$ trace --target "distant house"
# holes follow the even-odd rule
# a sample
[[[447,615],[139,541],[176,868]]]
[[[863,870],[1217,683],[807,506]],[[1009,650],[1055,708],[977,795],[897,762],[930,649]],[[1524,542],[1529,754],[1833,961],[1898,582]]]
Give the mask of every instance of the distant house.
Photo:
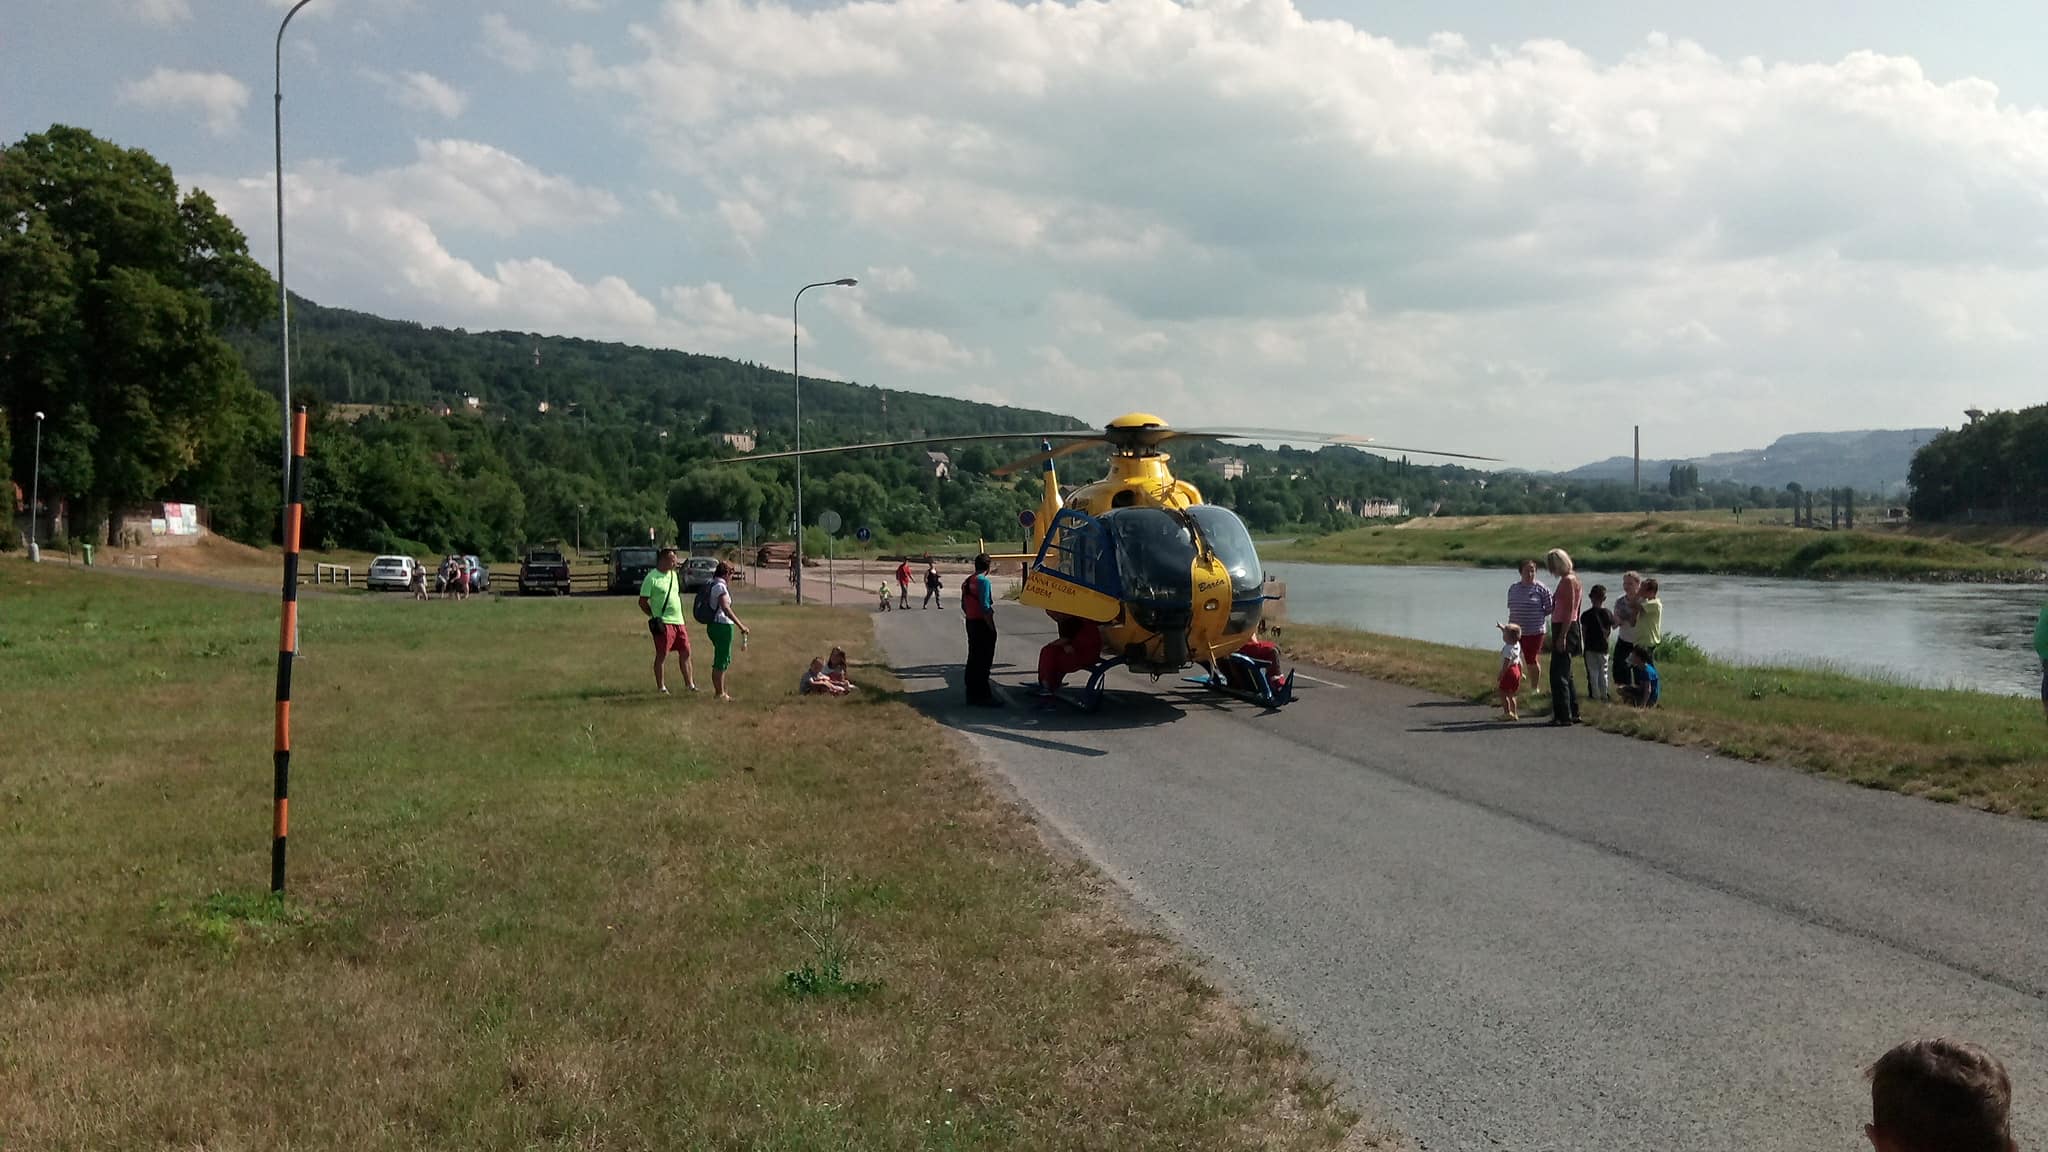
[[[1404,505],[1399,500],[1373,499],[1347,499],[1337,498],[1330,501],[1332,508],[1363,518],[1398,518],[1407,515]]]
[[[1228,480],[1244,477],[1248,472],[1248,467],[1245,461],[1240,458],[1217,458],[1208,462],[1208,466],[1219,475],[1221,479]]]
[[[717,440],[741,453],[750,453],[756,450],[757,444],[756,434],[752,432],[726,432],[717,435]]]
[[[432,414],[439,417],[447,417],[453,414],[453,408],[445,402],[436,401],[428,405],[428,411]]]
[[[465,394],[463,398],[464,406],[471,411],[480,411],[482,406],[482,400],[477,396]]]
[[[947,453],[936,451],[927,451],[926,455],[934,476],[942,480],[950,478],[952,463]]]

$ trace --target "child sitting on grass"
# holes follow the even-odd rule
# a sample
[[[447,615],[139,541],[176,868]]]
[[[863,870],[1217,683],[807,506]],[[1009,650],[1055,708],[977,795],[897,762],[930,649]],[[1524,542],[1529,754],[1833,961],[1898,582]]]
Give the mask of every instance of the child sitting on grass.
[[[852,690],[850,684],[842,684],[834,681],[826,672],[825,661],[821,658],[813,658],[805,674],[800,679],[799,693],[804,695],[819,694],[838,696],[846,695]]]
[[[838,688],[838,695],[852,690],[856,687],[850,680],[848,673],[848,657],[842,648],[836,646],[831,649],[824,666],[824,671],[827,677]]]
[[[1619,689],[1623,702],[1645,708],[1654,707],[1659,703],[1661,690],[1659,673],[1643,647],[1632,648],[1629,657],[1632,681]]]
[[[1523,677],[1523,668],[1520,626],[1514,623],[1496,624],[1502,636],[1504,646],[1501,652],[1501,663],[1497,683],[1505,719],[1518,720],[1519,692]]]

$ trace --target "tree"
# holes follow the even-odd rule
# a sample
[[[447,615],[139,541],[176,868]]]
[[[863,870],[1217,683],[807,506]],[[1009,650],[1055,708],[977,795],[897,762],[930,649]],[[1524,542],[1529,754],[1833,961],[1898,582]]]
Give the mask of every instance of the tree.
[[[244,430],[243,405],[253,388],[222,334],[229,326],[254,324],[268,309],[268,275],[247,256],[244,237],[203,192],[180,193],[170,170],[140,150],[119,148],[79,129],[59,125],[0,150],[0,402],[17,426],[11,439],[17,457],[24,447],[19,423],[40,408],[53,415],[45,430],[66,462],[46,475],[52,491],[75,498],[88,524],[120,506],[157,497],[179,484],[200,485],[203,459],[235,442]]]
[[[761,488],[745,468],[736,466],[702,466],[685,473],[670,488],[667,501],[667,511],[679,529],[694,521],[739,520],[745,523],[759,519],[763,498]]]

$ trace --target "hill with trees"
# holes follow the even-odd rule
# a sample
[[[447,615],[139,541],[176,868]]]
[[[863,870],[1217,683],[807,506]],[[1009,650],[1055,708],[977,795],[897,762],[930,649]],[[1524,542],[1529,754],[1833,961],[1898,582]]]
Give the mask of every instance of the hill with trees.
[[[309,546],[507,556],[534,542],[579,540],[586,546],[672,538],[693,519],[741,519],[783,538],[795,508],[793,462],[718,463],[739,453],[793,447],[790,374],[749,361],[531,333],[437,328],[294,300],[293,397],[312,408],[305,539]],[[19,481],[31,474],[32,412],[45,410],[41,470],[45,503],[67,499],[80,526],[130,504],[169,499],[207,505],[215,532],[253,543],[275,539],[279,424],[275,285],[203,193],[181,194],[170,170],[147,155],[59,125],[0,156],[0,454]],[[1799,484],[1742,483],[1700,463],[1674,462],[1642,492],[1612,480],[1424,465],[1337,446],[1313,450],[1197,442],[1176,448],[1180,473],[1260,532],[1320,533],[1359,525],[1361,515],[1487,515],[1784,506],[1800,498]],[[805,447],[954,434],[1019,432],[1018,442],[895,448],[814,458],[805,467],[806,520],[832,509],[848,527],[869,526],[881,542],[1015,538],[1017,512],[1036,505],[1037,476],[996,477],[999,465],[1034,448],[1025,434],[1083,427],[1073,417],[830,380],[803,381]],[[2040,417],[2003,413],[1933,441],[1923,453],[1926,516],[1964,508],[2039,515]],[[1088,480],[1104,467],[1101,449],[1067,458],[1062,479]],[[1116,407],[1147,407],[1145,396],[1128,396]]]

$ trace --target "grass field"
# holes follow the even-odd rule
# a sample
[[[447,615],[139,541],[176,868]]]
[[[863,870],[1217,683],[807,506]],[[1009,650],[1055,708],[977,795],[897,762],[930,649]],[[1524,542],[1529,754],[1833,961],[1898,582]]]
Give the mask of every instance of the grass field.
[[[871,690],[844,702],[790,696],[800,659],[836,641],[869,650],[862,616],[765,606],[754,610],[755,641],[736,669],[737,704],[650,694],[644,628],[623,598],[416,604],[397,596],[324,596],[305,601],[297,676],[290,898],[267,898],[275,602],[267,596],[57,566],[0,565],[0,674],[9,749],[0,767],[0,1148],[1320,1149],[1371,1143],[1291,1042],[1246,1019],[1156,937],[1124,927],[1084,867],[1054,856],[877,669],[856,670]]]
[[[1818,532],[1746,515],[1740,524],[1727,512],[1664,515],[1618,514],[1428,518],[1390,526],[1360,528],[1261,551],[1271,560],[1369,564],[1440,564],[1511,568],[1554,547],[1563,547],[1583,567],[1596,569],[1726,573],[1777,576],[1906,578],[2024,578],[2048,568],[2048,541],[2026,531],[1960,533],[1955,539],[1924,528]]]
[[[1664,699],[1659,708],[1647,711],[1616,704],[1585,703],[1581,717],[1602,729],[1673,744],[1707,747],[1742,758],[1777,761],[1853,783],[2037,818],[2048,818],[2048,729],[2038,700],[1895,685],[1825,671],[1738,666],[1694,657],[1660,662]],[[1498,654],[1342,629],[1289,625],[1281,642],[1297,658],[1476,701],[1494,701]],[[1549,700],[1530,691],[1523,695],[1524,723],[1539,723],[1548,716]]]

